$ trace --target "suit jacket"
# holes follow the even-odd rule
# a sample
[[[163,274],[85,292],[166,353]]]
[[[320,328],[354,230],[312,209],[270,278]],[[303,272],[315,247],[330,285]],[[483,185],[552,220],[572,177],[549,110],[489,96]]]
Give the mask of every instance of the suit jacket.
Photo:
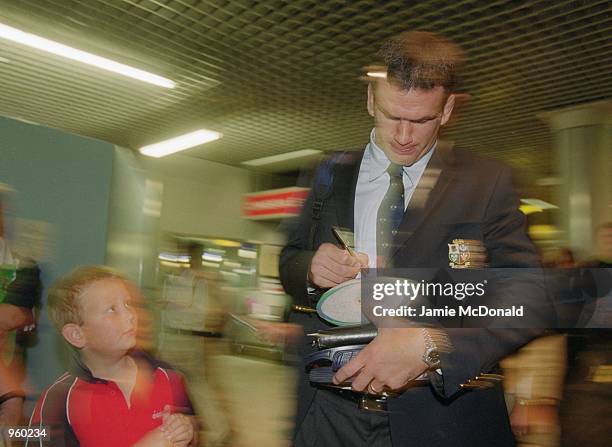
[[[539,267],[539,260],[534,247],[525,232],[525,217],[518,209],[518,197],[513,190],[509,168],[494,161],[480,158],[468,152],[439,144],[428,165],[403,217],[389,262],[393,267],[418,268],[448,268],[448,244],[458,238],[481,241],[487,251],[489,267]],[[540,332],[536,329],[496,329],[456,328],[446,330],[454,350],[441,356],[443,376],[432,374],[432,386],[411,389],[389,402],[391,430],[394,446],[503,446],[516,444],[510,428],[501,385],[485,390],[473,388],[475,376],[492,369],[500,359],[513,352]],[[330,227],[337,225],[353,230],[355,190],[363,152],[347,153],[335,166],[332,196],[327,199],[314,235],[314,244],[310,244],[313,199],[312,194],[306,201],[300,217],[290,225],[287,244],[280,255],[280,277],[286,291],[293,296],[297,304],[313,306],[319,296],[307,294],[307,277],[311,259],[319,245],[325,242],[336,243]],[[302,376],[299,384],[297,422],[298,428],[317,390],[309,385],[301,367]],[[523,283],[522,304],[529,304],[530,300],[545,300],[544,286],[537,279]],[[316,316],[294,313],[291,319],[304,325],[306,334],[328,325]],[[301,354],[311,351],[305,340]],[[516,298],[516,294],[506,294],[509,300]]]

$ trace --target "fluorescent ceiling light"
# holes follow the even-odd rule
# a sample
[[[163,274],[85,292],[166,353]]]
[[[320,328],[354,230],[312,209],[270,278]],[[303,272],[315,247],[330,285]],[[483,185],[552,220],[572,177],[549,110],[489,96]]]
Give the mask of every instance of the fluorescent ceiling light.
[[[206,252],[204,252],[201,258],[205,261],[214,262],[222,262],[223,260],[223,256],[218,254]]]
[[[562,178],[558,177],[544,177],[539,179],[535,181],[535,183],[540,186],[557,186],[563,184],[563,182]]]
[[[222,239],[212,239],[211,242],[216,245],[229,248],[234,247],[239,247],[241,246],[240,242]]]
[[[249,269],[237,268],[236,269],[232,269],[233,272],[240,274],[247,275],[251,275],[256,273],[256,270],[253,268]]]
[[[217,263],[211,262],[202,261],[202,266],[210,267],[215,268],[220,268],[221,265]]]
[[[242,267],[241,263],[232,261],[230,261],[227,260],[223,262],[223,267],[230,268],[240,268]]]
[[[22,44],[66,58],[87,64],[109,71],[152,84],[167,88],[173,88],[177,85],[172,81],[166,78],[126,65],[80,50],[62,44],[51,40],[40,37],[0,23],[0,37],[14,42]]]
[[[145,155],[158,158],[212,141],[219,139],[223,134],[205,129],[201,129],[196,131],[157,143],[145,146],[139,149],[139,152]]]
[[[528,198],[524,199],[520,199],[520,201],[524,204],[539,208],[542,210],[551,209],[558,209],[558,206],[552,204],[539,199],[531,198]]]
[[[190,260],[189,256],[185,255],[174,255],[176,254],[162,252],[158,255],[158,259],[164,261],[182,263],[188,263]]]
[[[167,261],[162,261],[164,260],[160,261],[160,265],[168,267],[179,268],[185,269],[188,268],[188,265],[183,264],[175,262]]]
[[[538,213],[543,211],[543,209],[539,207],[534,206],[534,205],[523,204],[519,206],[519,209],[523,214],[528,215],[535,213]]]
[[[388,74],[384,71],[368,71],[366,74],[366,76],[375,78],[379,78],[386,79],[387,75]]]
[[[257,257],[257,252],[252,250],[239,249],[237,255],[238,253],[238,257],[249,259],[256,259]]]
[[[249,166],[258,166],[276,163],[286,161],[291,159],[304,157],[322,153],[320,150],[305,149],[297,151],[270,156],[243,162],[241,164]]]

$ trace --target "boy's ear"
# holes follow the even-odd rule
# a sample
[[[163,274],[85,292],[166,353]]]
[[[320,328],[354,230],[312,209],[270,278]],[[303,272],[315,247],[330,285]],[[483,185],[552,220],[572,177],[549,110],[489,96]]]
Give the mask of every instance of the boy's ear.
[[[82,330],[80,326],[74,323],[69,323],[64,325],[61,332],[64,338],[72,345],[77,348],[83,348],[85,344],[85,337]]]

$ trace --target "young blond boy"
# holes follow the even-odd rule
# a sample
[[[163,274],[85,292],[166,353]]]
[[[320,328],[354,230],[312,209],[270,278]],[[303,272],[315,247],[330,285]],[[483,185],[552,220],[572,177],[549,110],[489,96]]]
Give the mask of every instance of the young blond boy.
[[[111,269],[99,266],[85,266],[77,268],[57,281],[50,290],[48,304],[50,318],[75,353],[73,367],[42,393],[30,420],[30,427],[50,427],[51,446],[113,447],[183,447],[196,445],[194,425],[193,410],[180,374],[136,348],[137,318],[132,302],[135,288],[123,276]]]

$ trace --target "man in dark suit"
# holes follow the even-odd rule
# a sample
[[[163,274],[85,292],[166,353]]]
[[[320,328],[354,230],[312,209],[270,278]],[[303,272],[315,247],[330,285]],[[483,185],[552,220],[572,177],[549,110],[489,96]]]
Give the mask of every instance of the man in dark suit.
[[[450,248],[457,238],[474,242],[490,267],[539,267],[537,255],[525,232],[525,218],[519,211],[508,167],[442,144],[438,139],[439,130],[449,121],[455,102],[454,87],[462,53],[458,47],[436,34],[411,31],[390,40],[382,48],[386,77],[373,78],[368,86],[367,110],[376,123],[365,151],[346,153],[334,162],[331,196],[326,198],[321,209],[313,213],[313,203],[317,200],[311,192],[279,258],[282,284],[300,306],[313,307],[323,291],[356,277],[362,267],[449,268]],[[535,329],[466,329],[424,330],[420,328],[380,327],[376,338],[355,358],[335,374],[334,383],[352,382],[352,390],[376,395],[384,391],[402,391],[421,373],[429,373],[431,385],[411,388],[389,401],[389,414],[360,410],[347,394],[312,386],[301,372],[295,442],[297,446],[358,445],[379,446],[514,446],[501,386],[483,382],[476,377],[491,370],[496,363],[538,334]],[[334,225],[354,230],[356,256],[339,247],[331,230]],[[542,288],[538,281],[523,281],[520,300],[522,304],[542,298]],[[294,313],[292,320],[303,324],[307,334],[327,325],[311,314]],[[396,227],[392,223],[398,196],[404,207]],[[504,293],[509,303],[516,294]],[[310,350],[305,342],[302,355]]]

